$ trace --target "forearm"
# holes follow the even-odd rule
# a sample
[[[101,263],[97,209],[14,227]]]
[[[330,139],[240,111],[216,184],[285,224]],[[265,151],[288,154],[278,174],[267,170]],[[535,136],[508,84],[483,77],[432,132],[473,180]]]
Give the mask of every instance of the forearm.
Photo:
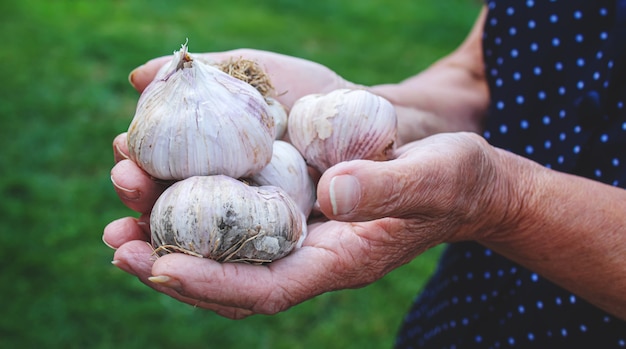
[[[512,193],[512,199],[496,204],[508,211],[502,216],[507,218],[503,230],[495,230],[480,238],[482,243],[503,255],[540,274],[601,308],[626,320],[626,191],[591,180],[546,169],[530,161],[502,151],[503,170],[506,185],[500,188]]]
[[[445,132],[464,131],[480,132],[482,123],[489,101],[489,93],[484,74],[481,39],[482,35],[482,27],[486,13],[484,9],[467,38],[460,47],[419,74],[397,84],[387,84],[370,87],[371,91],[390,100],[397,108],[399,123],[399,137],[401,143],[407,143],[437,133]]]

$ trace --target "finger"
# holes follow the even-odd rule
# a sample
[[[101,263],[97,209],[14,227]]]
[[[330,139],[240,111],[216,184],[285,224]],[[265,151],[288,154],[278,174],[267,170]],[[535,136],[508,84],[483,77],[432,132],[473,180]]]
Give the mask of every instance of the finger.
[[[318,85],[316,83],[302,84],[294,84],[293,76],[300,76],[304,71],[308,71],[314,63],[301,59],[267,51],[251,49],[236,49],[230,51],[207,53],[202,54],[201,57],[207,62],[211,64],[216,64],[231,60],[244,59],[251,60],[259,64],[261,68],[268,77],[274,88],[274,97],[282,104],[289,109],[298,98],[305,94],[306,87],[310,86],[311,90],[309,93],[317,92]]]
[[[233,307],[253,310],[260,299],[268,300],[272,292],[269,287],[272,277],[268,268],[264,266],[235,263],[219,263],[212,260],[176,253],[162,256],[153,267],[152,273],[157,276],[165,276],[167,281],[165,284],[173,288],[180,294],[186,297],[201,300],[206,303],[217,304],[223,307]],[[265,309],[272,308],[272,310],[258,309],[262,312],[275,313],[284,307],[265,304]]]
[[[161,67],[165,64],[171,60],[172,56],[162,56],[164,57],[155,58],[136,68],[130,73],[128,78],[131,85],[140,93],[144,91],[145,89],[154,78]]]
[[[154,255],[152,247],[144,240],[133,240],[120,245],[118,249],[115,251],[113,259],[113,264],[119,268],[127,272],[136,276],[142,280],[147,280],[151,275],[152,264],[156,258]]]
[[[149,241],[150,237],[149,230],[149,219],[147,215],[142,215],[139,219],[131,217],[127,217],[116,220],[110,223],[105,227],[103,237],[103,242],[108,246],[114,249],[118,248],[125,243],[130,241],[137,240]]]
[[[141,213],[149,213],[152,207],[162,192],[166,189],[168,185],[157,181],[153,180],[131,160],[122,160],[115,165],[111,171],[111,180],[118,195],[125,205],[134,210]]]
[[[143,241],[136,240],[125,243],[115,252],[113,264],[120,269],[126,272],[137,276],[140,281],[150,287],[158,291],[168,295],[180,301],[191,305],[195,307],[199,307],[213,311],[223,316],[234,319],[240,319],[254,314],[248,310],[207,303],[200,300],[183,296],[178,293],[175,288],[166,286],[161,283],[152,281],[153,278],[151,274],[152,265],[157,258],[154,254],[151,246]]]
[[[202,59],[210,64],[220,63],[232,59],[244,58],[257,62],[268,76],[275,89],[274,93],[276,98],[289,109],[296,100],[307,94],[329,92],[341,87],[356,88],[355,84],[348,82],[324,66],[314,62],[303,59],[266,51],[250,49],[238,49],[230,51],[198,54]],[[169,61],[172,56],[164,56],[149,61],[131,72],[129,76],[129,82],[141,93],[154,78],[161,67]],[[304,77],[305,83],[299,83],[298,79],[294,80],[294,76]]]
[[[166,284],[175,289],[181,295],[207,303],[214,309],[218,306],[231,312],[235,309],[239,309],[229,316],[241,316],[247,313],[241,313],[241,309],[260,314],[275,314],[314,296],[327,291],[329,283],[325,282],[335,260],[330,258],[331,263],[327,264],[329,258],[322,259],[315,255],[319,253],[321,249],[302,247],[289,256],[268,265],[255,265],[239,263],[219,263],[212,260],[176,253],[160,257],[153,266],[152,273],[156,276],[165,276],[167,280]],[[312,260],[320,261],[319,265],[310,265]]]
[[[129,154],[127,142],[127,133],[122,133],[115,137],[113,141],[113,148],[115,164],[121,161],[129,158]]]
[[[205,61],[211,64],[216,64],[235,59],[244,59],[251,60],[259,64],[261,68],[268,77],[274,88],[273,95],[280,103],[289,110],[295,101],[304,95],[319,92],[322,87],[336,83],[339,78],[334,74],[315,74],[315,78],[322,81],[307,81],[307,83],[295,83],[293,76],[302,76],[303,72],[313,71],[318,72],[322,69],[320,65],[303,59],[298,58],[267,51],[251,49],[237,49],[228,51],[209,53],[205,53],[200,55]],[[331,76],[326,79],[322,78],[327,75]]]
[[[153,263],[157,259],[152,248],[146,241],[134,240],[121,245],[115,252],[113,262],[114,265],[125,272],[135,275],[141,282],[158,291],[169,295],[175,298],[180,297],[174,289],[170,287],[165,287],[149,280],[152,276],[151,272]],[[191,304],[200,303],[197,300],[181,299]]]
[[[424,193],[420,192],[420,188],[427,187],[429,182],[434,182],[440,179],[433,177],[429,177],[428,171],[421,169],[418,164],[408,161],[405,157],[384,162],[361,160],[350,161],[339,164],[330,169],[323,175],[318,184],[318,201],[322,212],[331,219],[350,221],[361,221],[377,219],[385,217],[405,217],[411,214],[415,207],[419,207]]]
[[[128,78],[130,83],[138,92],[142,93],[145,89],[154,79],[159,70],[172,59],[172,55],[155,58],[150,60],[144,64],[136,68],[130,73]],[[218,62],[223,60],[227,60],[231,57],[235,57],[237,51],[226,52],[202,54],[203,58],[210,61],[210,63]],[[237,57],[241,57],[240,53]]]
[[[253,311],[246,309],[224,306],[217,304],[208,303],[188,298],[179,295],[174,297],[178,300],[200,308],[210,310],[221,316],[234,320],[240,320],[255,314]]]
[[[226,53],[233,55],[240,54],[240,56],[259,62],[269,77],[276,90],[276,98],[285,106],[290,109],[297,100],[303,96],[315,93],[326,93],[339,88],[356,88],[358,86],[345,80],[334,72],[321,64],[300,58],[279,54],[274,52],[244,49],[228,52]],[[298,76],[307,83],[299,83],[293,79]]]

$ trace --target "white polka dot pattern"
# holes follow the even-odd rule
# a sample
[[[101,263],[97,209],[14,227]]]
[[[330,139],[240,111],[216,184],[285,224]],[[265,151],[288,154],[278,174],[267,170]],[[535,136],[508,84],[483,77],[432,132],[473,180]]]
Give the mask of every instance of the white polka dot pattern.
[[[492,144],[524,156],[556,170],[573,173],[617,186],[626,187],[626,111],[626,0],[488,0],[489,15],[486,21],[483,39],[483,51],[492,101],[483,136]],[[466,242],[449,245],[442,257],[438,269],[409,312],[397,337],[396,348],[626,348],[626,323],[604,312],[528,270],[475,243]],[[615,29],[616,23],[625,27],[621,34]]]
[[[622,127],[625,115],[623,85],[623,80],[616,79],[614,54],[617,38],[612,37],[615,3],[611,1],[588,3],[574,2],[565,11],[561,1],[534,1],[528,2],[488,1],[491,17],[487,20],[484,37],[484,53],[493,101],[484,137],[493,144],[532,159],[548,167],[569,172],[588,166],[596,167],[584,169],[582,175],[614,185],[625,185],[620,179],[626,171],[619,166],[622,155],[618,150],[626,146],[626,135]],[[622,95],[614,93],[621,87]]]

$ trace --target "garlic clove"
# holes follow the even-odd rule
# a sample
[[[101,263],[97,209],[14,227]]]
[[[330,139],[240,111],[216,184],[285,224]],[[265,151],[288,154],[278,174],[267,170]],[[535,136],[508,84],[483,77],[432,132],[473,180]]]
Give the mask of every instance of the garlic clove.
[[[285,107],[278,101],[274,98],[270,97],[266,97],[266,101],[270,109],[270,114],[274,117],[275,131],[276,132],[275,139],[280,141],[285,135],[287,131],[287,126],[288,114]]]
[[[316,191],[315,184],[309,173],[305,160],[295,147],[289,143],[279,140],[274,141],[272,159],[268,165],[258,173],[248,179],[253,185],[268,185],[280,187],[293,199],[306,217],[310,214],[316,199]]]
[[[270,262],[285,256],[301,243],[306,232],[306,224],[303,215],[295,203],[282,189],[272,186],[255,187],[223,175],[214,176],[195,176],[175,183],[164,192],[156,202],[151,213],[150,222],[152,245],[156,252],[161,255],[172,252],[181,252],[222,262],[243,261],[257,263]]]
[[[187,48],[184,44],[181,50],[176,52],[170,64],[160,70],[153,82],[148,86],[139,99],[136,112],[128,131],[129,157],[153,177],[166,180],[187,178],[192,176],[222,174],[237,178],[251,175],[261,170],[270,161],[275,133],[274,122],[264,98],[254,87],[225,73],[218,69],[195,58],[187,52]]]
[[[339,89],[326,94],[316,94],[304,96],[295,102],[289,114],[288,121],[288,128],[289,140],[303,155],[307,163],[321,172],[340,162],[354,159],[385,160],[390,159],[395,148],[397,137],[397,117],[394,108],[391,103],[384,98],[364,90]]]

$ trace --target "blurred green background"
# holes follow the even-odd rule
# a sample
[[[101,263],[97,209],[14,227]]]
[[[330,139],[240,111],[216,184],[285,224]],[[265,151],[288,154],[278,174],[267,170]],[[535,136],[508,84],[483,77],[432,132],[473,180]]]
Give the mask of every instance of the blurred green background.
[[[7,348],[380,348],[390,347],[404,312],[433,269],[440,249],[434,249],[367,288],[328,293],[275,316],[257,316],[234,322],[175,301],[152,290],[111,265],[112,253],[101,241],[102,229],[113,219],[134,214],[119,202],[110,184],[109,171],[113,163],[110,143],[115,135],[126,130],[133,115],[138,95],[126,82],[129,71],[151,58],[172,53],[188,38],[191,52],[213,51],[247,47],[270,50],[306,58],[325,64],[350,80],[364,84],[395,82],[418,72],[461,42],[478,12],[480,3],[466,0],[371,0],[349,1],[322,0],[136,1],[81,1],[25,0],[0,2],[0,194],[0,300],[0,347]]]

